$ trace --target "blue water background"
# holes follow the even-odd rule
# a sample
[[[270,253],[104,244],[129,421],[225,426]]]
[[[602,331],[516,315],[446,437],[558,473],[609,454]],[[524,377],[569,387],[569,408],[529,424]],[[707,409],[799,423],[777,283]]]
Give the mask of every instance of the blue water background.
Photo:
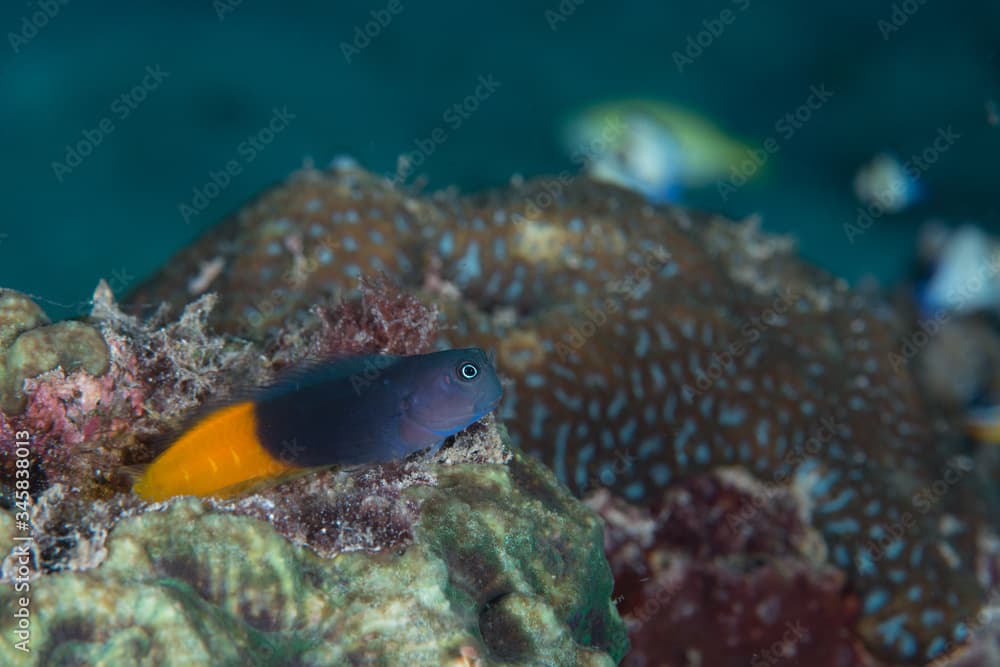
[[[853,281],[874,275],[887,285],[906,277],[919,224],[930,219],[1000,226],[997,198],[1000,127],[989,123],[988,104],[1000,104],[1000,2],[888,2],[610,2],[437,3],[385,2],[192,2],[109,3],[73,1],[2,3],[0,24],[0,179],[4,204],[0,220],[0,285],[31,292],[55,318],[72,314],[103,276],[122,294],[196,236],[310,158],[319,166],[346,152],[374,172],[391,173],[398,157],[441,126],[448,135],[420,167],[432,188],[455,184],[465,191],[503,185],[514,175],[553,174],[573,167],[559,143],[559,126],[570,113],[594,101],[640,96],[663,99],[695,110],[753,146],[777,134],[776,123],[806,100],[812,86],[826,86],[835,95],[787,140],[759,178],[723,202],[713,186],[686,196],[690,204],[740,218],[759,213],[767,229],[796,235],[804,256]],[[923,174],[924,200],[903,214],[882,217],[851,243],[843,227],[858,216],[850,182],[856,169],[881,150],[891,150],[904,159],[930,145],[940,128],[949,127],[962,137]],[[185,221],[179,207],[231,160],[238,160],[241,170],[203,211]],[[445,111],[474,91],[481,76],[499,81],[499,87],[456,129],[445,122]],[[107,117],[115,128],[68,174],[52,165]],[[267,124],[275,108],[287,108],[295,119],[253,158],[240,144]],[[726,9],[733,18],[688,65],[677,67],[677,54]],[[167,73],[128,114],[115,101],[141,83],[151,67]],[[391,18],[358,53],[344,53],[374,13]],[[51,16],[34,32],[24,26],[46,9]],[[899,30],[885,31],[895,12]]]

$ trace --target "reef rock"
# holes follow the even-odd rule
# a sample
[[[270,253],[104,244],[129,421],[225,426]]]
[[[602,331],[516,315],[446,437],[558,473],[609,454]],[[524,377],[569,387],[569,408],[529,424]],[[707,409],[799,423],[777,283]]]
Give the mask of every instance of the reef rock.
[[[205,325],[216,298],[202,295],[171,322],[162,311],[145,321],[121,313],[102,284],[86,323],[110,353],[107,368],[91,371],[55,368],[25,381],[26,408],[21,414],[0,414],[0,458],[4,494],[0,518],[0,607],[28,609],[31,653],[24,654],[13,641],[0,645],[0,664],[327,665],[613,665],[628,646],[624,626],[611,600],[613,581],[603,550],[602,524],[596,515],[568,493],[542,464],[511,446],[505,429],[490,416],[461,432],[432,457],[417,456],[391,464],[317,473],[231,500],[178,498],[150,505],[133,496],[121,466],[149,460],[155,450],[151,443],[208,397],[267,377],[309,354],[359,352],[416,353],[434,344],[438,324],[436,311],[376,280],[361,284],[362,299],[313,310],[307,325],[285,328],[264,346],[210,332]],[[0,622],[0,633],[11,638],[24,621],[7,613]],[[51,325],[38,318],[20,327],[18,338]],[[28,488],[30,501],[14,491]]]
[[[763,485],[739,469],[720,469],[710,473],[689,477],[672,486],[658,514],[627,503],[605,491],[596,494],[588,501],[606,520],[606,548],[615,574],[617,599],[633,642],[624,664],[630,666],[700,664],[727,667],[776,665],[784,661],[791,665],[875,665],[853,630],[861,610],[856,596],[844,595],[845,574],[828,563],[825,545],[819,533],[810,526],[794,488]]]
[[[843,574],[842,585],[823,578],[824,597],[839,584],[842,597],[857,600],[858,613],[832,604],[832,626],[846,623],[874,656],[888,663],[922,664],[955,651],[969,638],[969,620],[978,616],[996,582],[997,494],[970,456],[968,443],[913,380],[910,324],[877,294],[862,293],[795,258],[791,241],[761,233],[754,222],[737,223],[676,208],[651,206],[632,193],[563,174],[472,197],[408,192],[353,167],[322,171],[309,168],[271,189],[181,253],[132,297],[133,304],[184,304],[206,290],[220,295],[211,321],[219,330],[259,341],[272,340],[292,322],[310,323],[313,305],[352,290],[359,275],[385,274],[405,288],[437,303],[447,321],[439,345],[497,347],[499,372],[509,378],[501,414],[515,444],[539,456],[580,497],[606,490],[662,522],[673,486],[692,476],[735,465],[761,483],[799,489],[806,523],[821,535],[827,564]],[[707,616],[712,632],[686,635],[693,653],[726,629]],[[669,617],[656,626],[665,635],[684,632]],[[772,577],[754,585],[780,585]]]
[[[569,496],[540,464],[517,453],[509,453],[492,424],[479,443],[458,441],[433,464],[419,461],[388,471],[375,470],[338,480],[301,480],[295,488],[228,502],[181,498],[148,509],[132,507],[107,535],[97,562],[36,577],[30,584],[31,655],[22,655],[9,641],[0,646],[1,664],[318,665],[613,665],[625,653],[625,631],[610,599],[612,580],[602,549],[602,529],[598,518]],[[8,585],[0,589],[0,606],[13,610],[15,591]],[[12,638],[16,619],[5,613],[0,632]],[[292,511],[284,498],[304,495],[310,500]]]
[[[86,322],[70,321],[48,324],[45,320],[25,322],[6,354],[14,404],[0,409],[0,482],[13,483],[15,432],[23,431],[31,435],[32,489],[38,493],[48,485],[61,483],[72,493],[110,493],[122,487],[117,471],[124,465],[148,460],[149,450],[138,440],[166,432],[171,423],[216,391],[240,378],[262,377],[263,369],[250,365],[254,352],[245,342],[208,334],[204,322],[216,299],[208,295],[188,305],[179,319],[166,323],[164,311],[145,321],[125,315],[115,305],[108,285],[102,282],[94,293],[93,312]]]
[[[0,409],[9,415],[23,411],[27,398],[22,390],[24,381],[59,367],[67,371],[82,369],[92,375],[102,375],[107,371],[109,362],[108,348],[98,332],[87,324],[71,321],[50,324],[47,316],[29,297],[12,290],[0,289]]]

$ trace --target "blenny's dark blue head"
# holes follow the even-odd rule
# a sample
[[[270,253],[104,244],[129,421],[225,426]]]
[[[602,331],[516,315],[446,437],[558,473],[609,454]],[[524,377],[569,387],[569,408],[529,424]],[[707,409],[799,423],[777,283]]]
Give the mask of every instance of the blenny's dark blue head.
[[[494,409],[502,396],[502,388],[491,359],[479,348],[449,350],[410,358],[419,361],[411,367],[414,382],[417,389],[406,407],[406,417],[419,426],[443,438],[460,431]]]

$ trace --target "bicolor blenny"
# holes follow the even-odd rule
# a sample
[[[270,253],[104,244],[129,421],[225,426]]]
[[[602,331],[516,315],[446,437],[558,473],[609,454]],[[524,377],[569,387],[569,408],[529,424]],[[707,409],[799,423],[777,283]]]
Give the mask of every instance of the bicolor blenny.
[[[446,438],[474,423],[497,406],[503,392],[490,356],[477,347],[410,356],[364,355],[312,363],[286,373],[274,384],[255,391],[245,400],[237,400],[201,413],[145,471],[135,484],[135,492],[146,500],[157,501],[179,495],[226,496],[315,468],[388,462],[431,447],[438,448]]]

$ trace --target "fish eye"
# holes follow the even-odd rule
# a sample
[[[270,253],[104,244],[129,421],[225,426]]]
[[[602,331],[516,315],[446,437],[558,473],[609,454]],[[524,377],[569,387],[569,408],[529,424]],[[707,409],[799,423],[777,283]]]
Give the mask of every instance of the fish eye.
[[[479,373],[479,369],[477,365],[472,362],[466,361],[459,365],[458,372],[459,378],[465,381],[470,381],[476,378]]]

